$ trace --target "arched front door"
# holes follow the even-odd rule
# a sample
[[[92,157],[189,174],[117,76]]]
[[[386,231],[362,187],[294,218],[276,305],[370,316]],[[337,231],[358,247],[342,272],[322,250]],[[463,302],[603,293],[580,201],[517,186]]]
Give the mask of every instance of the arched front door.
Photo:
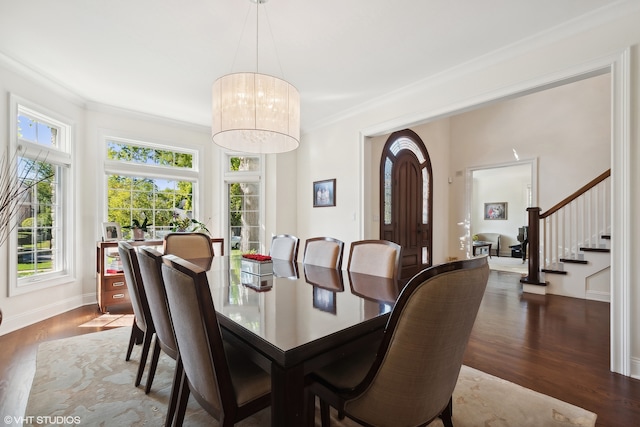
[[[427,151],[420,137],[410,129],[392,133],[388,139],[382,152],[380,174],[380,210],[381,226],[380,235],[382,239],[392,241],[402,246],[402,259],[401,278],[409,278],[423,269],[432,265],[432,192],[433,188],[431,162]]]

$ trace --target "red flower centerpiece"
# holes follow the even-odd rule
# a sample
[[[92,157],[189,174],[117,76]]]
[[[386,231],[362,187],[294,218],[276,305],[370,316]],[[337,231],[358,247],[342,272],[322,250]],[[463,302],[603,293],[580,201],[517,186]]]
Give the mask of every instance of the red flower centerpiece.
[[[243,254],[242,256],[243,258],[259,262],[268,262],[272,260],[271,256],[259,254]]]
[[[243,254],[241,262],[241,271],[243,272],[250,273],[256,275],[263,275],[272,274],[273,271],[272,266],[272,261],[271,257],[267,255],[255,254]]]

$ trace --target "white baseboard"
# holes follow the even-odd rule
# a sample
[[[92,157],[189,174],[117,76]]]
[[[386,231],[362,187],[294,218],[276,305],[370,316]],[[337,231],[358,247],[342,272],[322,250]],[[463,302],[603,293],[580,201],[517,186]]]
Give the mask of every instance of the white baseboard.
[[[593,291],[587,291],[586,294],[586,299],[588,300],[592,300],[610,303],[610,293]]]
[[[523,283],[523,292],[524,292],[541,295],[546,295],[546,286],[536,285],[529,284]]]
[[[28,311],[12,316],[4,315],[0,331],[0,335],[4,335],[46,319],[85,305],[96,304],[97,302],[95,293],[90,293],[72,297],[65,300],[59,300],[45,306],[38,307]]]
[[[631,358],[631,372],[630,376],[633,378],[638,379],[640,380],[640,358],[632,357]]]

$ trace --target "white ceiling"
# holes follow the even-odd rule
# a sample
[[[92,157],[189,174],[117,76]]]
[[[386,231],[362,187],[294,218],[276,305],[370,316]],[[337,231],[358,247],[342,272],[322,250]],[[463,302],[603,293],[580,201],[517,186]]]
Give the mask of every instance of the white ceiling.
[[[624,1],[601,0],[398,0],[272,0],[260,7],[259,72],[284,78],[297,87],[301,95],[303,131],[314,127],[345,111],[358,108],[393,91],[542,34],[549,34],[562,25],[588,21],[611,10]],[[220,76],[231,72],[256,71],[256,5],[249,0],[2,0],[0,4],[0,61],[27,68],[59,84],[85,101],[128,109],[210,127],[211,85]]]

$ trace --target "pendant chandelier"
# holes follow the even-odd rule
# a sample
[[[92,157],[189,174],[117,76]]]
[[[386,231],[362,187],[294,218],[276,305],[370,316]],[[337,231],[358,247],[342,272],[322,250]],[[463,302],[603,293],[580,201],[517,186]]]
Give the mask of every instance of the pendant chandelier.
[[[250,153],[280,153],[294,150],[299,146],[300,130],[300,104],[299,93],[294,86],[282,79],[258,73],[258,6],[268,0],[250,0],[256,3],[256,73],[249,72],[235,73],[223,76],[214,82],[212,90],[212,138],[214,143],[224,148],[236,151]]]

